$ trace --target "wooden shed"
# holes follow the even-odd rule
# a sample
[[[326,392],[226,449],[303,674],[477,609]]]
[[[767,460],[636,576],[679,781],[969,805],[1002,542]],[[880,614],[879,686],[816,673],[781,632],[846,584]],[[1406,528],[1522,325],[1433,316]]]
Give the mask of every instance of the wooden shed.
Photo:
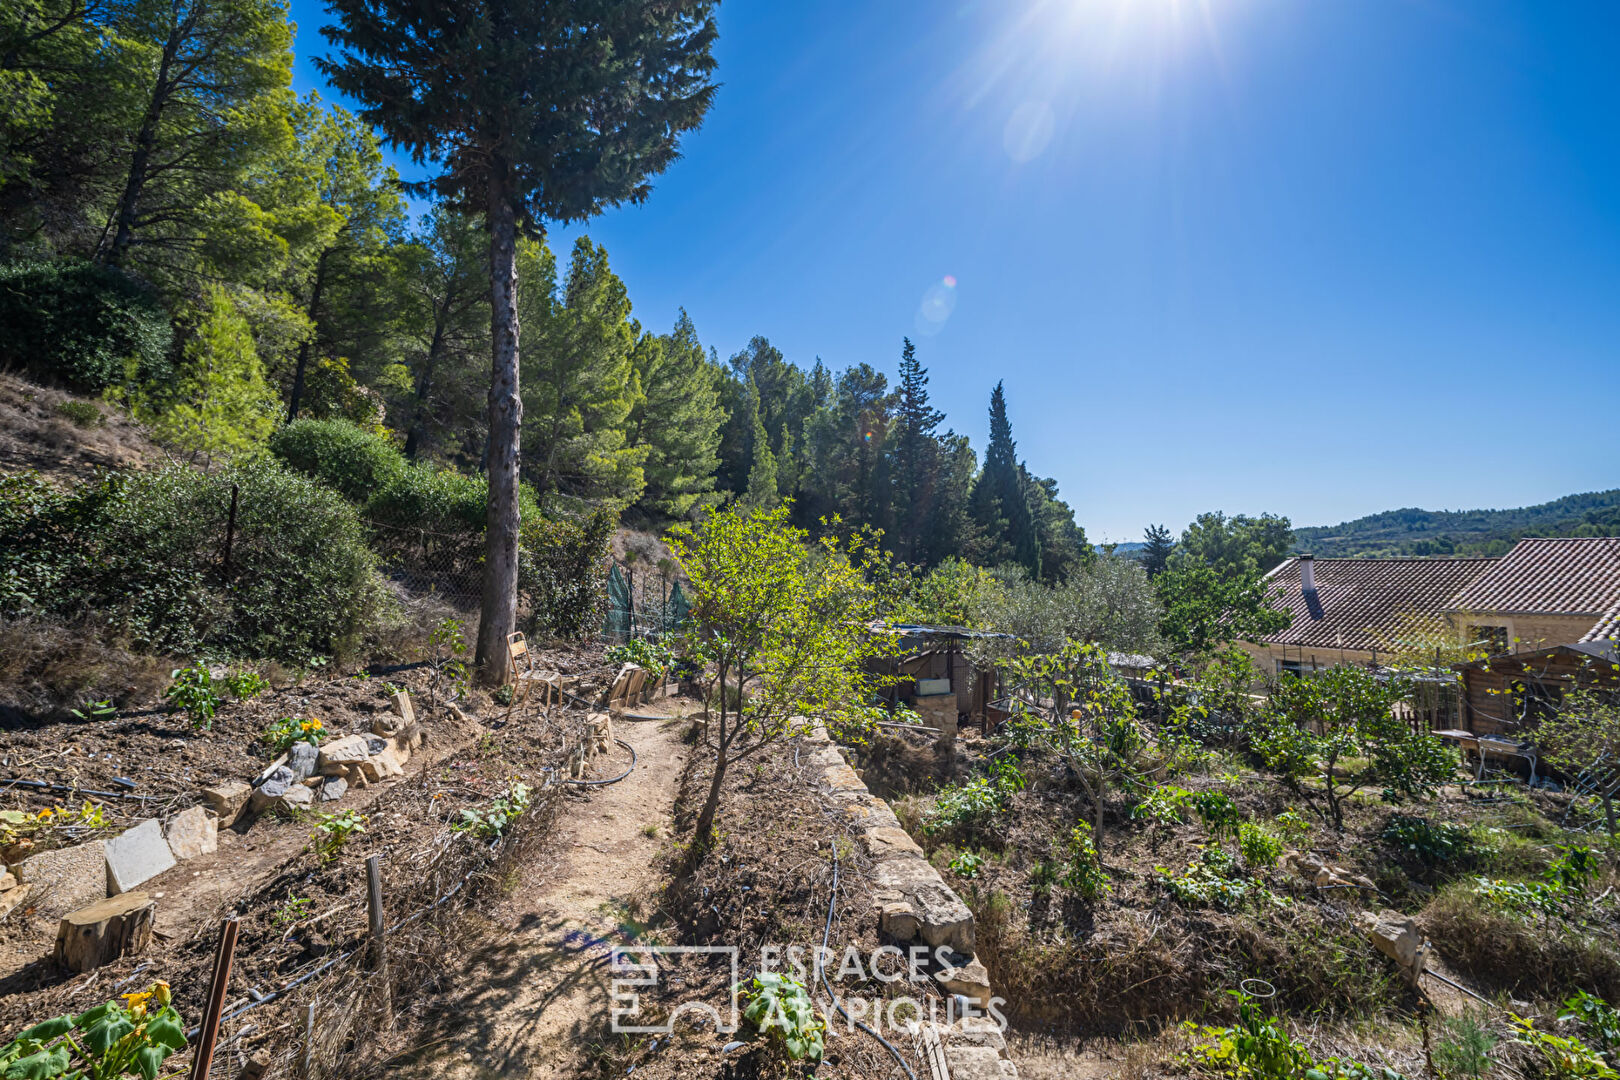
[[[1463,681],[1462,723],[1470,733],[1530,738],[1538,721],[1555,714],[1565,695],[1574,687],[1620,688],[1620,645],[1611,639],[1552,646],[1531,652],[1495,656],[1457,666]]]

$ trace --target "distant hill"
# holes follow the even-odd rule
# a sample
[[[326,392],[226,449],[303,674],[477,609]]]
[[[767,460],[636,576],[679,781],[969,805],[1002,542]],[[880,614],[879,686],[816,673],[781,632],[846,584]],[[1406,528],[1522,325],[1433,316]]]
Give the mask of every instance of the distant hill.
[[[1532,537],[1620,535],[1620,488],[1607,491],[1572,495],[1534,506],[1505,510],[1431,511],[1414,508],[1386,511],[1333,526],[1297,528],[1296,549],[1324,557],[1416,555],[1501,555],[1520,537]]]

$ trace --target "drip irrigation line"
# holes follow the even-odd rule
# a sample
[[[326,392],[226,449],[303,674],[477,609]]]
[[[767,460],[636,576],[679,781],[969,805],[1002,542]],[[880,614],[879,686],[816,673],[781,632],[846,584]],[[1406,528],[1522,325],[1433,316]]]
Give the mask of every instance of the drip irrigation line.
[[[103,791],[68,785],[55,784],[37,780],[15,779],[0,782],[5,788],[22,787],[37,790],[68,792],[103,797],[145,800],[159,798],[159,796],[126,792]]]
[[[856,1026],[874,1038],[885,1047],[897,1063],[904,1069],[909,1080],[917,1080],[916,1074],[896,1047],[875,1030],[863,1021],[854,1021],[828,983],[824,964],[819,964],[823,988],[839,1013]],[[835,907],[840,874],[836,837],[832,844],[834,871],[823,938],[822,955],[826,956]]]
[[[634,771],[637,761],[637,755],[634,747],[623,740],[615,737],[614,742],[629,751],[631,755],[631,762],[628,768],[622,773],[610,779],[596,780],[582,780],[570,778],[565,778],[557,782],[579,786],[605,786],[624,780]]]

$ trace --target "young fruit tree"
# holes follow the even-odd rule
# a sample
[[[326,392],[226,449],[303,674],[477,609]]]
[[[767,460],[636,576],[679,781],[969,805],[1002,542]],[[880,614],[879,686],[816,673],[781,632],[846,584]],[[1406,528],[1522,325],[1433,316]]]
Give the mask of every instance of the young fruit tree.
[[[1615,800],[1620,793],[1620,699],[1588,689],[1581,689],[1568,694],[1560,705],[1556,716],[1542,720],[1535,733],[1536,742],[1546,760],[1576,779],[1578,788],[1588,792],[1601,802],[1610,836],[1620,836]]]
[[[870,629],[879,614],[878,594],[863,572],[868,561],[881,557],[858,537],[842,543],[829,538],[813,544],[806,533],[789,525],[787,506],[745,512],[730,507],[673,536],[670,542],[692,587],[692,625],[686,645],[689,655],[700,656],[712,664],[714,687],[703,740],[714,755],[714,774],[696,826],[692,852],[699,857],[712,844],[715,815],[728,768],[785,737],[803,732],[813,719],[833,717],[865,702],[880,678],[867,671],[867,661],[891,650],[892,637]]]
[[[516,616],[519,534],[518,504],[520,423],[517,240],[519,232],[542,238],[546,221],[580,222],[622,202],[640,203],[650,195],[650,179],[677,158],[679,136],[699,126],[713,98],[714,0],[590,0],[470,0],[458,3],[418,3],[407,0],[330,0],[339,23],[322,31],[343,55],[316,62],[335,87],[363,104],[360,114],[418,163],[436,166],[439,175],[414,187],[482,215],[488,232],[492,304],[492,365],[489,395],[488,490],[485,564],[476,658],[485,683],[505,682],[508,664],[505,643]]]
[[[1378,785],[1389,800],[1426,797],[1454,775],[1458,766],[1457,753],[1431,734],[1415,732],[1397,712],[1410,695],[1410,683],[1398,677],[1386,677],[1359,667],[1341,666],[1304,678],[1285,676],[1272,688],[1268,703],[1250,723],[1246,734],[1251,748],[1269,771],[1310,798],[1319,793],[1313,781],[1319,781],[1327,818],[1342,831],[1345,805],[1359,790]]]
[[[1091,837],[1098,851],[1102,843],[1104,802],[1110,790],[1145,786],[1157,764],[1151,754],[1148,740],[1138,723],[1129,687],[1110,667],[1106,650],[1095,644],[1067,640],[1056,652],[1025,654],[1000,662],[1007,685],[1013,688],[1011,732],[1014,739],[1056,753],[1084,791],[1092,808]]]

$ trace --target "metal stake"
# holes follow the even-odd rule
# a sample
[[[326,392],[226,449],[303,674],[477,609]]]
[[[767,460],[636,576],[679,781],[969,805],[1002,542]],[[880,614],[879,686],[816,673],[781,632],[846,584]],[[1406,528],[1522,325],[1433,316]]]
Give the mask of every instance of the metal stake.
[[[212,975],[204,1023],[195,1055],[192,1073],[196,1080],[207,1080],[216,1048],[225,999],[227,995],[239,926],[238,918],[233,914],[223,920]]]

